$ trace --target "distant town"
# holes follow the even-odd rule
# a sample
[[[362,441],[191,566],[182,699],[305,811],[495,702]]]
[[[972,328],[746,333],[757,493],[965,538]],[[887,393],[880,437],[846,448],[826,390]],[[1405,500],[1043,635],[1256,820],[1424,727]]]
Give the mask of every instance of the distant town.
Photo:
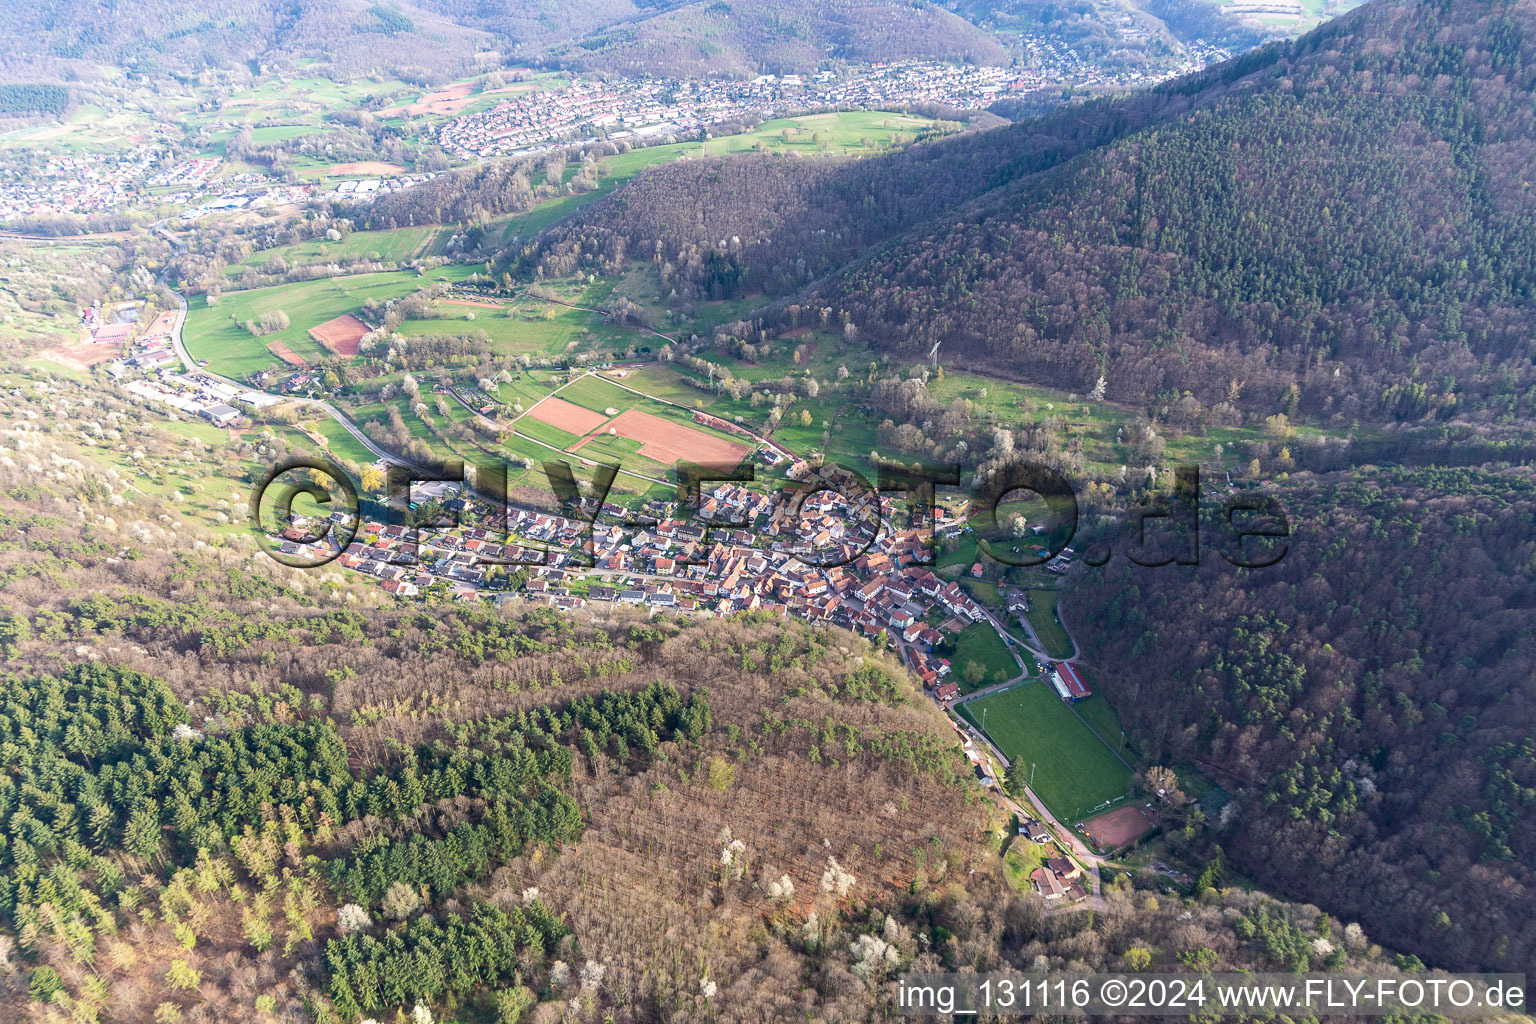
[[[717,126],[817,109],[889,109],[924,104],[978,111],[1004,97],[1051,86],[1135,87],[1187,73],[1232,56],[1225,49],[1197,42],[1188,45],[1188,55],[1160,75],[1142,71],[1106,72],[1057,40],[1025,39],[1032,61],[1029,67],[970,66],[927,61],[881,63],[807,75],[765,75],[749,80],[681,80],[650,78],[573,78],[565,88],[534,89],[479,112],[446,119],[437,130],[436,141],[446,153],[463,160],[522,155],[601,141],[647,145],[695,138]],[[0,221],[29,216],[101,214],[154,205],[182,207],[181,219],[190,222],[212,213],[304,203],[316,198],[353,204],[427,180],[432,174],[346,174],[337,166],[333,181],[294,182],[259,173],[235,172],[218,155],[179,156],[165,145],[147,141],[107,153],[84,150],[48,156],[43,163],[0,172]],[[239,124],[214,125],[235,131]]]
[[[879,63],[842,72],[829,70],[810,75],[762,75],[747,81],[634,78],[574,79],[567,89],[534,91],[512,98],[484,111],[455,118],[442,125],[437,138],[442,148],[460,158],[523,155],[563,146],[609,141],[648,144],[690,136],[720,124],[752,117],[767,119],[794,111],[825,109],[880,109],[929,104],[965,110],[982,109],[1006,95],[1069,81],[1087,85],[1131,85],[1156,80],[1139,71],[1115,79],[1096,73],[1069,48],[1042,40],[1040,65],[1030,69],[960,65],[931,61]],[[1190,58],[1165,77],[1192,71],[1231,55],[1219,47],[1192,46]]]

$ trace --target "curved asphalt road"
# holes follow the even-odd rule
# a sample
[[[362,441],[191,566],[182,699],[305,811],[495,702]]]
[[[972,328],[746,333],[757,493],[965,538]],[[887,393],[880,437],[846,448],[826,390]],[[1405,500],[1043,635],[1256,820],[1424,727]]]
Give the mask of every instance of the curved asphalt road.
[[[422,472],[427,472],[426,468],[380,448],[349,418],[330,403],[317,399],[286,395],[283,400],[318,409],[334,420],[380,460]],[[189,376],[198,377],[242,390],[257,390],[246,384],[222,376],[202,368],[186,349],[183,338],[183,329],[188,311],[188,302],[181,293],[171,290],[178,303],[178,309],[171,333],[173,348]]]

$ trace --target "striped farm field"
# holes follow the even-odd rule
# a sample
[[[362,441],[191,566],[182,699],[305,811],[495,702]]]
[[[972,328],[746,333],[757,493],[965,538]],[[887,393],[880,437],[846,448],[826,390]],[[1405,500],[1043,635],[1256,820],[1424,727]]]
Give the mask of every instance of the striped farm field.
[[[529,410],[526,416],[558,428],[578,437],[597,429],[609,419],[601,413],[577,405],[558,397],[549,397]]]
[[[736,465],[751,452],[749,446],[704,433],[673,421],[631,408],[609,421],[608,426],[617,436],[641,442],[638,455],[668,467],[684,460],[697,463],[715,465]]]
[[[513,426],[516,431],[528,437],[563,450],[571,448],[578,440],[578,436],[550,424],[530,415],[519,418]]]
[[[308,365],[308,360],[294,352],[281,342],[272,342],[267,345],[268,351],[288,365],[299,367]]]

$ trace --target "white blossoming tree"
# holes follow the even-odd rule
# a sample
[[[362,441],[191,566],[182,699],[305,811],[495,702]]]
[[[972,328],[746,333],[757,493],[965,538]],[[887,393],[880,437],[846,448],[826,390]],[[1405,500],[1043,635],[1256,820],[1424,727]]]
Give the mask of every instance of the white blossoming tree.
[[[343,935],[349,935],[361,932],[367,929],[372,923],[369,915],[363,907],[357,904],[351,903],[343,905],[338,911],[337,918],[338,931]]]

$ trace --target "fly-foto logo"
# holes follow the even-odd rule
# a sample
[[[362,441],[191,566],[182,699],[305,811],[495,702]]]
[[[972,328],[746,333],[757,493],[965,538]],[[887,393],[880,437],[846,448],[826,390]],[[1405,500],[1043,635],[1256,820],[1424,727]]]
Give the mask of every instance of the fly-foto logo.
[[[940,491],[960,488],[962,467],[879,463],[874,484],[855,468],[830,462],[810,469],[754,504],[751,519],[720,512],[704,516],[706,485],[755,483],[755,466],[745,461],[735,466],[676,463],[677,516],[702,529],[696,551],[708,550],[711,530],[750,530],[767,521],[782,548],[807,565],[825,568],[849,564],[868,553],[884,533],[911,528],[922,537],[917,565],[932,564]],[[1199,564],[1205,536],[1215,535],[1217,553],[1232,565],[1247,569],[1271,567],[1287,554],[1290,523],[1276,498],[1256,492],[1228,493],[1214,509],[1202,507],[1199,466],[1177,466],[1172,495],[1155,495],[1122,516],[1117,541],[1098,533],[1082,560],[1090,566],[1105,565],[1119,548],[1132,563],[1147,567]],[[1067,551],[1078,533],[1080,508],[1072,481],[1049,466],[1018,459],[973,480],[961,529],[976,536],[978,557],[1014,567],[1047,566]],[[341,467],[325,459],[295,459],[275,467],[259,481],[252,497],[252,518],[265,551],[288,566],[317,567],[339,558],[358,531],[362,510],[357,487]],[[508,466],[454,462],[432,472],[392,464],[387,475],[387,497],[374,506],[383,523],[401,529],[406,551],[415,550],[423,530],[450,530],[463,526],[465,509],[477,509],[476,522],[507,546],[519,511],[508,499]],[[657,523],[608,502],[621,467],[599,463],[584,486],[569,463],[552,459],[541,466],[559,522],[577,532],[568,550],[591,566],[598,525],[641,531]],[[1040,543],[1022,546],[1007,544],[1001,508],[1024,499],[1044,501],[1049,527]],[[554,549],[533,543],[516,545],[516,557],[479,555],[480,562],[505,565],[546,565]],[[413,501],[420,486],[455,486],[458,498],[433,504]],[[831,503],[845,526],[835,531],[802,529]],[[318,513],[300,516],[294,508],[300,494],[312,500]],[[899,495],[906,515],[900,520],[884,495]]]

